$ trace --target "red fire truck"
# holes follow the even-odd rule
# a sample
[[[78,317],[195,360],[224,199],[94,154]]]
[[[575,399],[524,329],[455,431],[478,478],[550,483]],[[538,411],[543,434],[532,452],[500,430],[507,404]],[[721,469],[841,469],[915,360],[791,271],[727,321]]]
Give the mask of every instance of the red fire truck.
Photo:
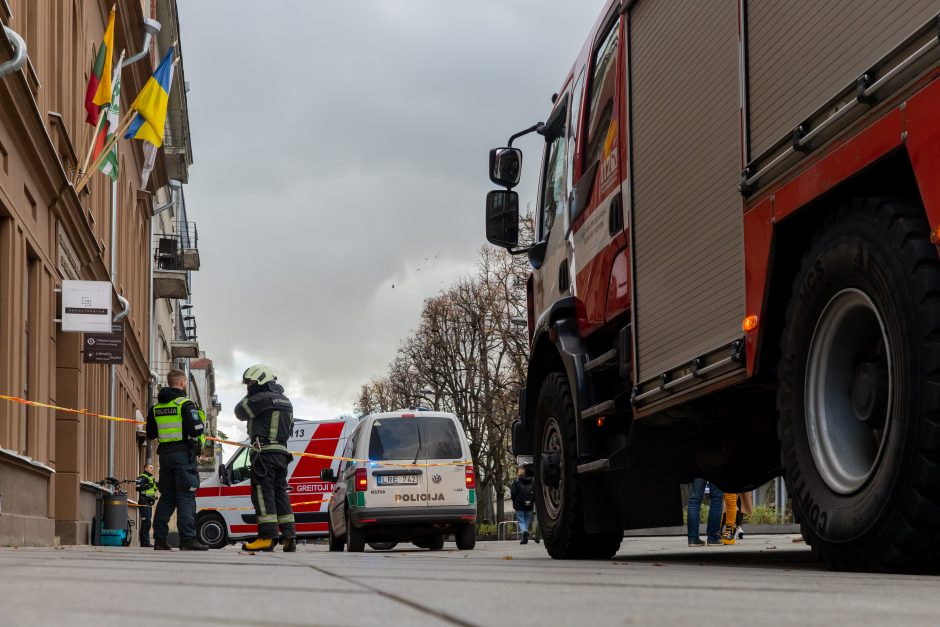
[[[490,151],[489,178],[502,188],[487,196],[486,225],[488,241],[530,257],[528,292],[531,356],[512,442],[515,454],[534,456],[538,485],[537,508],[548,551],[555,558],[608,557],[618,550],[624,529],[682,524],[679,484],[701,476],[729,491],[750,490],[783,473],[805,539],[832,569],[915,570],[940,564],[940,204],[940,25],[937,0],[713,0],[610,0],[555,97],[547,120],[512,136],[506,146]],[[527,132],[544,137],[534,243],[520,249],[517,192],[523,154],[512,143]]]

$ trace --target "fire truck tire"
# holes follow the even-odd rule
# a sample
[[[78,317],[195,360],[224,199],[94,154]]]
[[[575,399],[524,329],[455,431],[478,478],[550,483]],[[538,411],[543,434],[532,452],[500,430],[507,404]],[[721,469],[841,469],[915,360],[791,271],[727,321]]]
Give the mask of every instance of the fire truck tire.
[[[365,535],[363,531],[352,524],[350,515],[347,509],[345,520],[346,518],[346,548],[348,552],[363,552],[365,547],[366,541]]]
[[[470,550],[474,549],[476,540],[476,526],[472,524],[462,524],[456,529],[455,536],[456,545],[459,550]]]
[[[200,515],[196,522],[197,540],[213,549],[220,549],[225,547],[229,541],[226,525],[221,515],[214,513]]]
[[[829,568],[840,570],[912,572],[937,569],[940,561],[940,385],[940,264],[937,249],[929,240],[930,229],[920,206],[888,199],[866,198],[845,203],[820,229],[803,258],[787,312],[779,369],[778,428],[787,487],[805,539]]]
[[[329,551],[334,552],[341,552],[344,550],[345,542],[343,538],[337,538],[334,534],[331,522],[328,522],[328,539]]]
[[[546,548],[553,559],[606,559],[615,555],[622,541],[622,532],[588,534],[585,530],[581,480],[576,472],[577,456],[576,416],[570,386],[564,373],[554,372],[547,376],[540,389],[536,410],[536,432],[534,466],[536,474],[536,505],[538,518]],[[548,454],[556,456],[559,462],[559,481],[557,487],[550,487],[542,475],[546,470],[542,457]]]

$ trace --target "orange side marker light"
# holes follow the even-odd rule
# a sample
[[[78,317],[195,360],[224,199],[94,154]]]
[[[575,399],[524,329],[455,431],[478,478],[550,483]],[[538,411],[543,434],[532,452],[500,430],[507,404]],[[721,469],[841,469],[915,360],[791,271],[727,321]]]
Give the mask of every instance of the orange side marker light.
[[[742,330],[747,333],[751,332],[757,329],[759,321],[758,315],[749,315],[743,319],[742,324]]]

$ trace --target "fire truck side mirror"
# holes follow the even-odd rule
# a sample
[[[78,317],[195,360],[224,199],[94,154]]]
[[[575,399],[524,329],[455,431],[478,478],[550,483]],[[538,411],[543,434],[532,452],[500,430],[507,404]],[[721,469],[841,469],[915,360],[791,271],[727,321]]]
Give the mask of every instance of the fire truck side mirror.
[[[337,478],[335,473],[332,468],[325,468],[321,470],[320,477],[321,481],[328,482],[336,482]]]
[[[516,148],[504,147],[492,149],[489,155],[489,173],[490,179],[493,183],[510,189],[516,186],[520,181],[522,161],[522,151]]]
[[[486,235],[489,242],[495,245],[506,248],[513,248],[518,244],[519,232],[519,216],[518,195],[515,191],[503,190],[493,190],[488,193],[486,200]]]

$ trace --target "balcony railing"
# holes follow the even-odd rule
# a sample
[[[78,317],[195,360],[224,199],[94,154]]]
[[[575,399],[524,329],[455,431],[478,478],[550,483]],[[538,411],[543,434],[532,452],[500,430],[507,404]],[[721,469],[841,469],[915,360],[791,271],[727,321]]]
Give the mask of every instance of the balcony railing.
[[[197,271],[200,267],[200,260],[198,246],[198,232],[195,222],[180,221],[175,224],[174,233],[156,234],[154,238],[154,256],[155,268],[159,270],[182,271]]]

